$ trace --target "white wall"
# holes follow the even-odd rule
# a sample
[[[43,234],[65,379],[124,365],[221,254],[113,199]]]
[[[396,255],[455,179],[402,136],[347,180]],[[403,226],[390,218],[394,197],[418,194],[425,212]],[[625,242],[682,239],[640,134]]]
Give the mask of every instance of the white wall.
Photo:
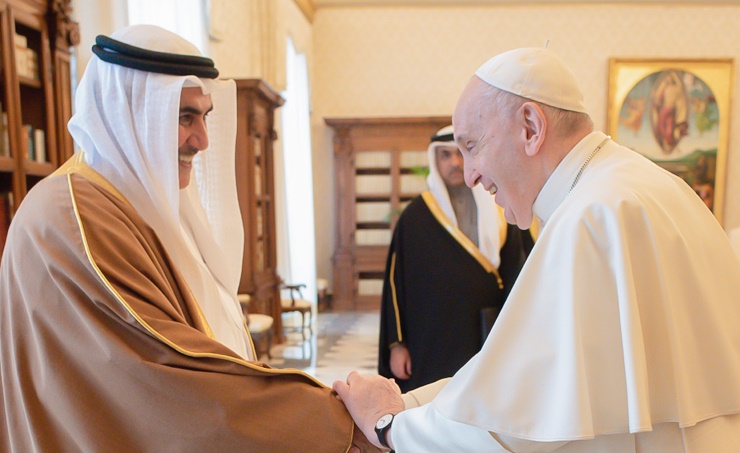
[[[210,42],[211,55],[224,78],[263,78],[271,87],[279,92],[285,89],[286,76],[285,71],[287,37],[291,38],[297,51],[307,55],[309,83],[313,78],[313,33],[312,26],[301,12],[293,0],[238,0],[212,0],[214,25],[219,41]],[[276,199],[279,203],[287,195],[282,192],[280,185],[283,172],[283,148],[281,124],[281,109],[277,110],[275,125],[279,138],[275,144]],[[278,273],[284,277],[290,274],[283,267],[288,255],[284,245],[287,239],[285,219],[280,210],[276,208]],[[326,211],[326,203],[316,198],[314,203],[318,205],[322,213]],[[315,173],[325,163],[312,161]],[[316,227],[321,228],[321,222],[331,222],[332,219],[317,219]],[[314,179],[326,177],[319,170],[314,175]],[[316,234],[318,243],[325,239],[324,235]],[[315,282],[304,282],[312,289]],[[312,290],[306,294],[312,294]]]
[[[690,6],[572,5],[554,6],[531,5],[484,7],[353,7],[319,8],[313,25],[315,62],[313,127],[315,162],[332,162],[332,134],[323,121],[324,117],[450,115],[460,91],[478,66],[495,54],[515,47],[542,46],[549,39],[549,48],[557,52],[572,68],[582,85],[587,104],[597,128],[606,128],[608,61],[609,57],[740,58],[740,6]],[[723,224],[728,230],[740,224],[740,104],[736,101],[732,106],[727,180]],[[326,219],[327,227],[317,227],[317,233],[326,236],[317,242],[318,272],[330,275],[335,213],[333,203],[317,207],[317,219]],[[315,197],[333,200],[333,179],[315,178]],[[740,92],[740,82],[735,80],[734,92]]]
[[[583,5],[575,4],[557,6],[363,7],[321,7],[310,25],[291,0],[211,0],[214,7],[214,25],[221,41],[210,43],[210,54],[223,76],[236,78],[263,77],[277,90],[284,90],[285,38],[290,35],[299,51],[307,52],[311,82],[317,274],[331,279],[331,258],[334,248],[335,222],[332,134],[324,124],[324,117],[449,115],[464,84],[479,65],[498,52],[521,46],[541,46],[550,39],[549,46],[568,62],[582,84],[587,105],[598,128],[605,128],[609,57],[740,58],[740,6]],[[109,33],[125,24],[125,0],[73,0],[82,35],[79,64],[81,74],[95,35]],[[740,226],[740,102],[732,105],[726,191],[723,223],[726,229]],[[734,92],[740,92],[740,82],[735,81]]]
[[[127,7],[126,0],[72,0],[73,16],[80,25],[81,41],[76,50],[77,60],[77,70],[78,78],[81,77],[92,54],[91,48],[98,34],[108,35],[127,24]]]

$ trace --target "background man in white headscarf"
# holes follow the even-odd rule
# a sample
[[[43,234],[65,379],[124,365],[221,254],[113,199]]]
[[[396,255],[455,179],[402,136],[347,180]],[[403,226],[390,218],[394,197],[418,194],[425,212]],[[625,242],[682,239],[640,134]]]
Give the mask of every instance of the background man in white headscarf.
[[[548,50],[528,48],[502,53],[483,65],[465,88],[453,116],[456,140],[465,158],[466,182],[496,193],[496,202],[504,208],[507,221],[527,229],[535,216],[543,225],[535,245],[483,349],[447,382],[433,383],[401,398],[391,383],[377,376],[365,378],[355,373],[333,385],[366,435],[379,431],[378,446],[383,440],[400,452],[640,452],[731,453],[740,451],[740,308],[740,266],[720,225],[693,190],[684,181],[593,129],[575,77],[558,57]]]
[[[471,189],[465,185],[462,156],[454,141],[452,126],[447,126],[434,135],[428,148],[429,174],[427,178],[428,191],[411,201],[398,218],[388,256],[381,306],[381,319],[379,349],[379,374],[394,379],[404,392],[452,375],[480,350],[488,330],[504,303],[531,247],[532,240],[529,233],[506,223],[501,209],[497,208],[490,193],[478,186]],[[523,235],[527,235],[527,246],[523,244]]]
[[[200,56],[194,46],[176,35],[154,26],[133,26],[97,39],[94,54],[80,83],[69,130],[83,151],[29,192],[12,223],[0,273],[0,350],[2,391],[0,395],[0,451],[306,451],[346,452],[354,442],[367,442],[353,428],[352,420],[330,390],[303,372],[273,369],[253,361],[255,354],[236,296],[244,240],[235,187],[235,86],[233,81],[219,81],[212,60]]]

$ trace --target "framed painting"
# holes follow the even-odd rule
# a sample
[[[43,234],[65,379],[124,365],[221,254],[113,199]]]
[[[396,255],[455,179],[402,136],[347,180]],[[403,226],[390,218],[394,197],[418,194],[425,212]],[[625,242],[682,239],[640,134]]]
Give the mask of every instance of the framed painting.
[[[612,58],[609,62],[609,86],[607,108],[607,131],[617,142],[642,154],[662,167],[683,179],[696,191],[721,224],[723,207],[730,120],[730,106],[734,65],[732,59],[669,60]]]

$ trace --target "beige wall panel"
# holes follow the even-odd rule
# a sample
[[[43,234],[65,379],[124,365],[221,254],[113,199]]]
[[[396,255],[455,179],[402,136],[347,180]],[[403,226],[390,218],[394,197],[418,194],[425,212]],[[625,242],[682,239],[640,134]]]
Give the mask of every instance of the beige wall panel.
[[[254,62],[258,50],[254,49],[254,44],[259,35],[259,30],[252,26],[252,21],[256,20],[254,16],[255,9],[253,0],[211,0],[211,39],[209,43],[209,55],[215,62],[221,76],[231,78],[244,78],[255,77],[256,68]]]
[[[313,116],[315,160],[329,161],[332,151],[332,133],[323,123],[324,117],[450,115],[463,87],[478,66],[495,54],[515,47],[542,46],[545,42],[568,63],[581,83],[589,110],[598,129],[606,128],[608,61],[611,57],[705,58],[740,58],[740,6],[685,6],[575,5],[553,6],[532,5],[526,6],[468,7],[384,7],[318,8],[314,22],[315,76],[313,82]],[[740,103],[735,100],[732,105],[727,181],[723,224],[728,230],[740,224]],[[317,205],[317,218],[333,218],[333,211],[320,212]],[[334,250],[317,250],[317,257],[327,259]],[[316,179],[317,193],[328,180]],[[736,77],[733,93],[740,93],[740,85]],[[317,236],[331,231],[317,228]]]

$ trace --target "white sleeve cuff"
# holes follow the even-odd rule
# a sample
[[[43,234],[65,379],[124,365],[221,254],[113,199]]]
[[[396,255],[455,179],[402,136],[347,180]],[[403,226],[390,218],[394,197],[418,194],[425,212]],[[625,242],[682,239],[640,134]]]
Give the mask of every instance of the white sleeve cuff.
[[[440,415],[430,403],[400,413],[396,416],[390,434],[391,441],[395,451],[401,453],[406,452],[437,451],[484,451],[494,453],[507,453],[487,431],[457,422],[452,421]]]
[[[432,401],[445,385],[449,382],[450,378],[445,378],[422,387],[413,390],[407,393],[402,395],[405,405],[405,409],[409,409],[421,406]]]

